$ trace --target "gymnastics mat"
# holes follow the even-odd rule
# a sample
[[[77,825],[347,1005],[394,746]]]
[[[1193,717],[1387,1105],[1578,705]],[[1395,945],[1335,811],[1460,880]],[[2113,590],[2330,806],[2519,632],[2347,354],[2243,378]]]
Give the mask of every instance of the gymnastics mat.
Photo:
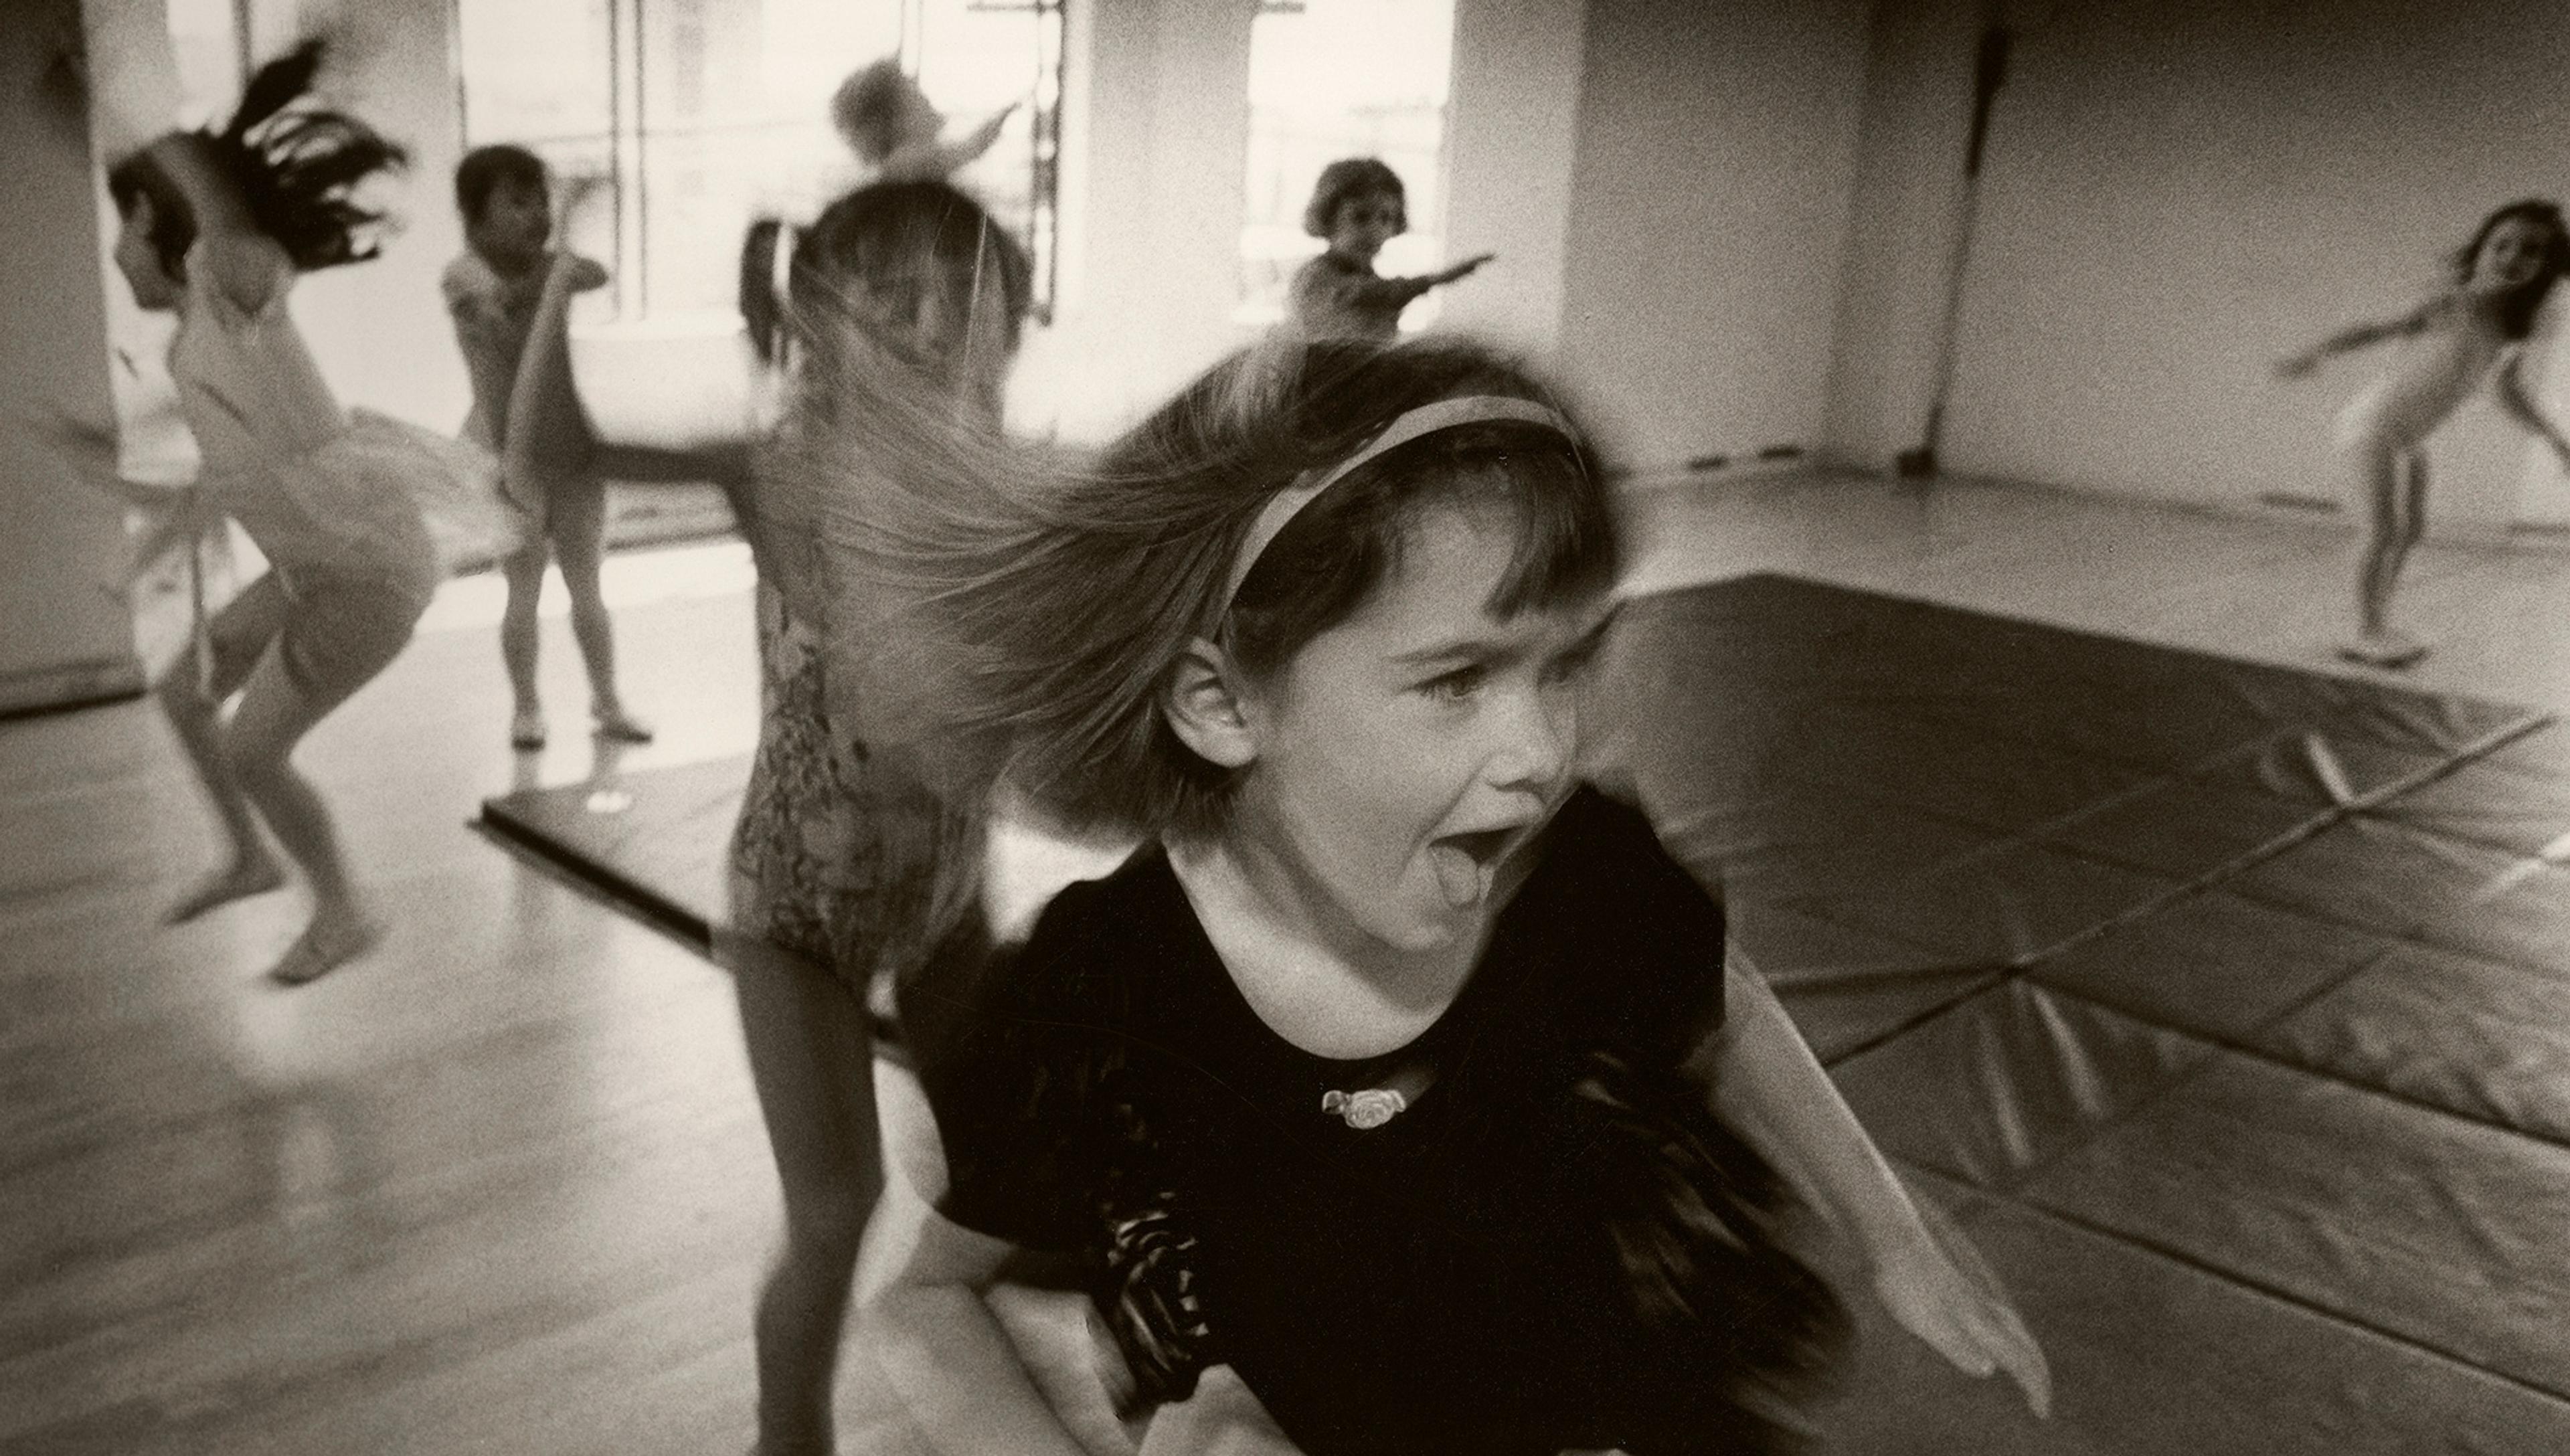
[[[1774,983],[1870,1130],[1918,1189],[1976,1235],[2052,1358],[2056,1416],[2038,1424],[1993,1388],[1960,1379],[1871,1311],[1856,1390],[1829,1418],[1833,1450],[2182,1452],[2570,1451],[2570,734],[2524,709],[2095,636],[1771,575],[1634,601],[1607,654],[1589,770],[1642,801],[1674,853],[1724,898],[1736,939]]]
[[[533,856],[586,890],[701,948],[723,917],[729,841],[748,774],[749,758],[743,756],[613,775],[572,785],[524,790],[485,801],[476,827]]]

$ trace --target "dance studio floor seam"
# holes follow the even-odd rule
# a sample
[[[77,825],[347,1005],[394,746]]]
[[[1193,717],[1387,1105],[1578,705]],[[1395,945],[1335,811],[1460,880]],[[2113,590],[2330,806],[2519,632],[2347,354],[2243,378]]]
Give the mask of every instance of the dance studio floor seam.
[[[2570,737],[2534,710],[2129,641],[1765,573],[1634,599],[1602,659],[1588,771],[1646,807],[1673,854],[1726,896],[1735,940],[1770,978],[1878,1141],[1985,1246],[2053,1356],[2070,1428],[2114,1427],[2113,1449],[2203,1456],[2208,1427],[2260,1434],[2244,1451],[2570,1450],[2570,871],[2530,849],[2570,842]],[[696,939],[719,916],[722,849],[744,767],[738,761],[509,796],[486,805],[485,823]],[[1929,1425],[1975,1398],[1920,1374],[1903,1411]],[[2062,1449],[2061,1424],[1981,1449]]]

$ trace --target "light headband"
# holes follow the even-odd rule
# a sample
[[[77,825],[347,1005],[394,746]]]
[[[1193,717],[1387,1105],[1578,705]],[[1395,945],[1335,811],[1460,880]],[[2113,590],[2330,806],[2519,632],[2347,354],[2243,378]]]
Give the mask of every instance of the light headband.
[[[1533,400],[1504,396],[1470,396],[1437,400],[1396,417],[1362,449],[1322,471],[1308,472],[1268,500],[1238,546],[1223,597],[1225,610],[1267,547],[1301,511],[1324,492],[1361,467],[1403,445],[1432,434],[1481,423],[1514,421],[1541,426],[1561,436],[1576,449],[1579,437],[1567,420],[1551,408]]]

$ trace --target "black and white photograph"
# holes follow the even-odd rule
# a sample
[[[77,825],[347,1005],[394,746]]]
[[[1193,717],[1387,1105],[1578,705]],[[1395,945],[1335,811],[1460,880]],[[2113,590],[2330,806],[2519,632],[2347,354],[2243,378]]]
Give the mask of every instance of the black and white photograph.
[[[2553,1456],[2570,1450],[2570,8],[2531,0],[0,0],[0,1456]]]

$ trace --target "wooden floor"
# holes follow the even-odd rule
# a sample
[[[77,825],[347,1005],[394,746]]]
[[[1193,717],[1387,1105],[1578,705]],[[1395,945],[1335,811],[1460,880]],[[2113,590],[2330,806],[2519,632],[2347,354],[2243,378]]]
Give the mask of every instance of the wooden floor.
[[[750,1433],[749,1291],[775,1228],[775,1193],[724,976],[688,951],[503,852],[464,827],[480,797],[532,780],[571,781],[593,770],[566,624],[547,619],[546,668],[560,741],[539,760],[512,765],[496,646],[497,582],[452,583],[411,651],[313,738],[301,758],[337,804],[353,857],[395,923],[382,952],[311,987],[283,992],[256,976],[294,931],[300,904],[277,896],[164,931],[152,915],[210,856],[214,838],[163,727],[140,703],[0,725],[0,1453],[704,1452],[746,1449]],[[1787,477],[1702,482],[1636,492],[1634,587],[1647,590],[1763,567],[2252,657],[2321,667],[2347,612],[2338,539],[2325,528],[2137,510],[2024,489]],[[621,555],[610,568],[630,693],[664,730],[629,767],[743,752],[756,728],[745,562],[737,546]],[[2428,547],[2415,566],[2413,625],[2441,645],[2415,679],[2435,688],[2570,710],[2570,555]]]

